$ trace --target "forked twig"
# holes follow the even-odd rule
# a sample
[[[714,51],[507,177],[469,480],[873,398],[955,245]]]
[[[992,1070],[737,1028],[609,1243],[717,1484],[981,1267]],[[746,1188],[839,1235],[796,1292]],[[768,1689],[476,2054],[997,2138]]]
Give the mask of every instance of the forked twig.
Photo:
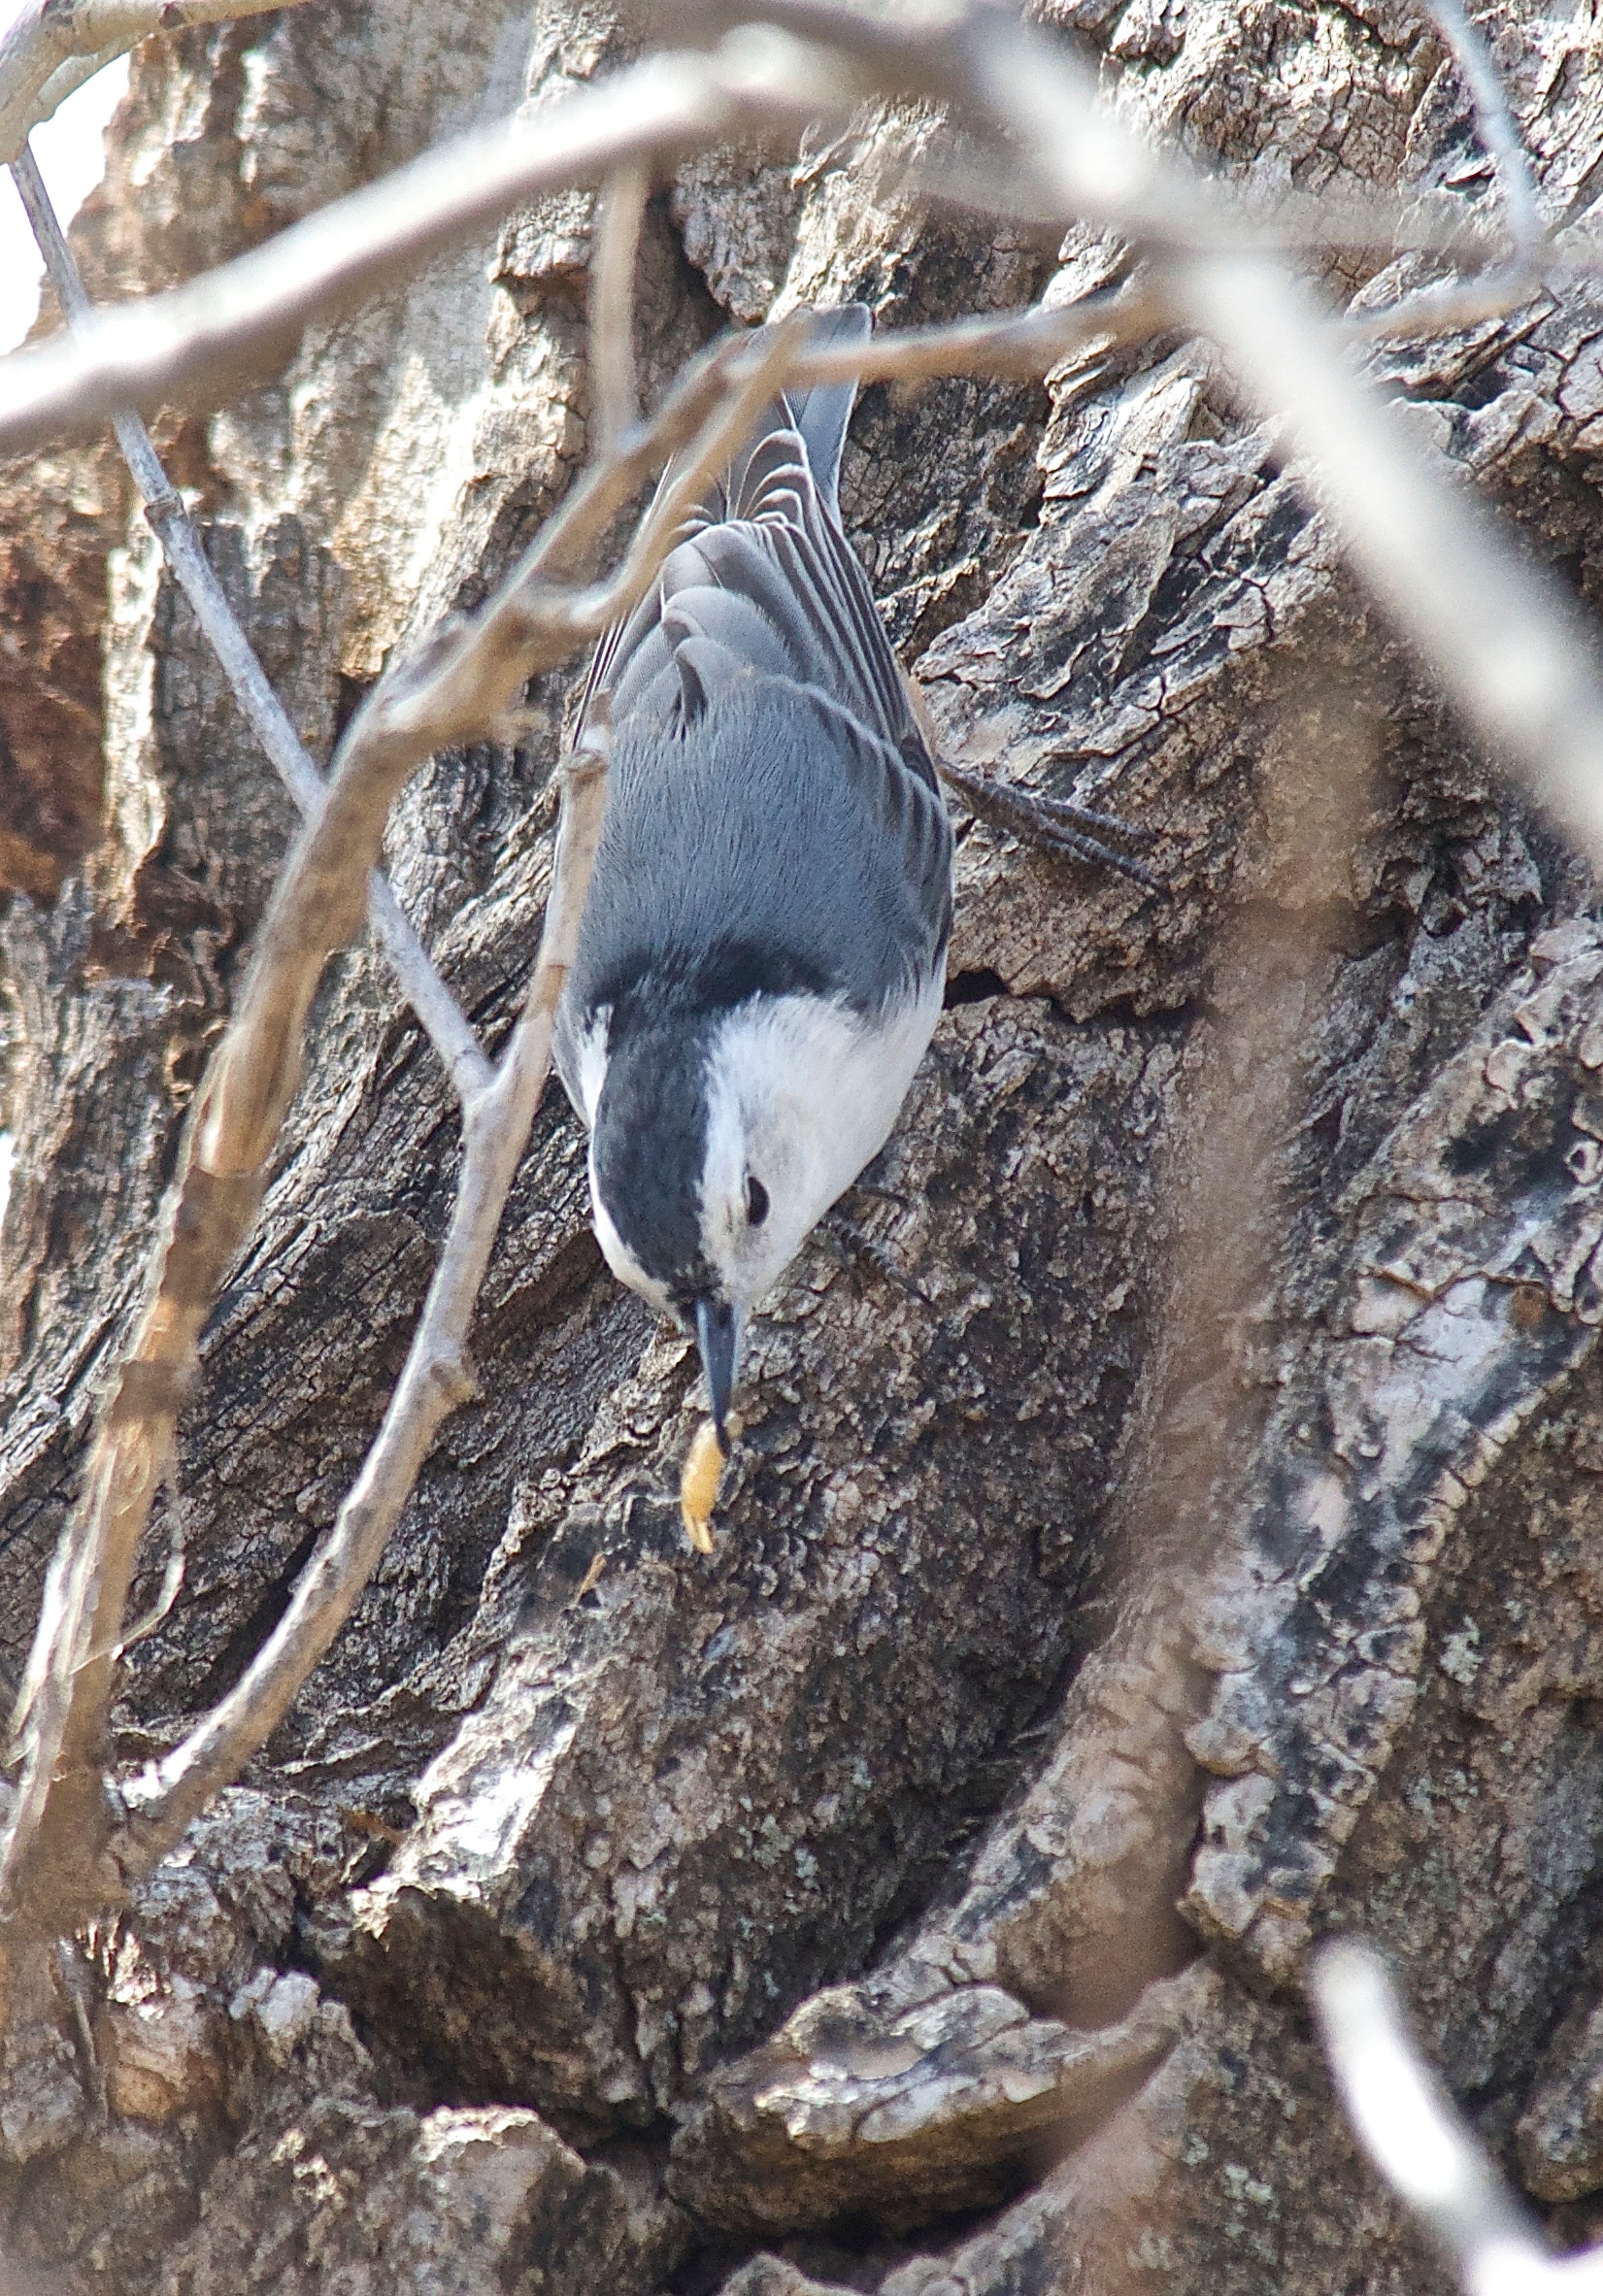
[[[1480,141],[1491,160],[1501,189],[1504,221],[1513,247],[1512,257],[1472,280],[1451,280],[1408,295],[1388,309],[1356,316],[1350,322],[1361,339],[1388,340],[1460,332],[1508,316],[1536,299],[1550,281],[1572,268],[1571,257],[1556,255],[1542,214],[1534,171],[1487,42],[1460,0],[1420,0],[1424,11],[1439,33],[1471,95]]]
[[[79,342],[53,339],[0,359],[0,454],[18,451],[64,432],[92,430],[122,409],[190,403],[233,385],[257,383],[282,364],[312,321],[331,319],[407,278],[539,193],[600,181],[618,168],[712,143],[734,133],[800,132],[813,118],[848,108],[855,92],[851,77],[818,65],[803,77],[737,41],[712,55],[659,55],[621,71],[605,83],[452,139],[370,185],[337,200],[261,246],[184,285],[123,308],[100,309]]]
[[[385,676],[346,732],[328,784],[279,878],[236,1015],[198,1093],[145,1311],[95,1431],[81,1503],[52,1568],[23,1695],[25,1760],[0,1875],[0,1894],[27,1924],[53,1933],[126,1887],[265,1739],[358,1598],[442,1419],[471,1388],[464,1351],[474,1299],[549,1059],[550,1026],[599,816],[601,771],[593,753],[567,773],[561,856],[536,984],[503,1064],[467,1080],[463,1177],[449,1239],[402,1379],[363,1470],[277,1629],[232,1694],[131,1790],[129,1822],[117,1824],[98,1765],[134,1557],[167,1464],[204,1317],[257,1209],[266,1165],[296,1086],[306,1016],[327,955],[357,931],[393,797],[428,754],[501,727],[530,678],[553,667],[639,602],[705,482],[782,384],[855,376],[1043,371],[1073,349],[1181,324],[1213,335],[1252,397],[1286,423],[1356,567],[1468,716],[1511,754],[1595,855],[1603,858],[1603,674],[1556,586],[1520,566],[1331,352],[1336,331],[1210,185],[1141,149],[1064,52],[985,7],[909,34],[823,0],[764,0],[782,29],[735,31],[712,56],[660,56],[518,124],[459,141],[176,294],[83,322],[88,338],[0,365],[0,451],[68,419],[81,423],[263,367],[310,318],[349,308],[533,191],[615,177],[683,146],[842,113],[865,90],[938,96],[1016,156],[1026,189],[1062,218],[1100,217],[1146,247],[1148,263],[1129,285],[1080,305],[880,338],[850,354],[808,351],[798,320],[721,346],[689,366],[649,423],[631,423],[626,279],[638,226],[639,178],[618,200],[618,241],[596,254],[597,407],[609,442],[483,612],[440,630],[414,661]],[[618,567],[586,580],[589,559],[612,521],[669,456],[683,456]],[[1058,802],[1056,829],[1071,850],[1107,823]],[[1146,883],[1143,864],[1104,853]]]
[[[153,34],[265,13],[274,8],[298,5],[301,0],[26,0],[0,35],[0,161],[12,161],[20,153],[33,127],[50,116],[67,95],[109,63]]]
[[[844,116],[873,82],[857,66],[866,57],[885,87],[933,87],[939,75],[914,68],[915,50],[882,37],[870,54],[858,37],[848,55],[739,22],[741,9],[723,7],[718,20],[740,25],[714,54],[664,54],[624,70],[605,83],[449,143],[187,284],[126,306],[99,309],[84,339],[31,346],[0,360],[0,455],[91,430],[120,409],[200,405],[235,383],[258,383],[282,362],[310,322],[333,318],[399,283],[518,203],[542,191],[598,181],[744,133],[756,138]],[[1040,372],[1059,355],[1045,313],[879,337],[866,349],[863,377]],[[1163,194],[1131,211],[1118,181],[1092,167],[1074,170],[1075,211],[1168,246],[1266,247],[1264,220],[1241,214],[1216,193],[1210,205]],[[1331,208],[1324,236],[1336,247],[1393,241],[1457,252],[1485,250],[1486,237],[1463,223],[1402,228],[1391,214],[1363,218]],[[1392,313],[1365,315],[1362,329],[1390,335],[1440,332],[1465,322],[1410,297]],[[1176,322],[1154,285],[1119,311],[1120,340]],[[1496,316],[1530,299],[1530,279],[1477,282],[1478,310],[1492,300]],[[1291,246],[1322,245],[1317,208],[1290,201],[1286,238]],[[1062,214],[1062,199],[1020,178],[1013,207]],[[828,38],[827,10],[799,27]],[[1586,250],[1571,250],[1566,267],[1585,267]],[[1060,318],[1072,348],[1074,320]]]
[[[223,1776],[262,1743],[364,1586],[442,1417],[470,1391],[460,1347],[506,1191],[545,1073],[552,970],[543,973],[514,1054],[464,1106],[467,1147],[449,1267],[443,1260],[402,1382],[357,1483],[308,1571],[283,1625],[232,1694],[143,1785],[137,1829],[116,1837],[99,1761],[138,1543],[172,1456],[177,1414],[194,1375],[200,1329],[258,1207],[266,1163],[297,1084],[305,1019],[326,957],[356,931],[390,804],[410,775],[435,749],[495,729],[526,682],[631,609],[653,577],[685,511],[780,384],[806,322],[800,316],[761,336],[728,343],[696,362],[651,418],[585,473],[499,591],[474,619],[446,625],[414,661],[383,679],[346,732],[319,814],[308,822],[280,874],[236,1013],[196,1095],[144,1312],[96,1426],[82,1497],[52,1564],[19,1704],[22,1773],[0,1868],[0,1903],[22,1926],[54,1935],[123,1891],[129,1877],[174,1840]],[[574,579],[611,519],[659,463],[685,449],[675,476],[612,578],[577,587]],[[584,815],[565,846],[567,877],[553,888],[551,965],[559,966],[590,845]]]
[[[1069,51],[987,6],[973,6],[918,30],[825,0],[765,0],[765,16],[810,42],[832,42],[886,86],[939,98],[986,134],[1008,138],[1062,218],[1120,216],[1126,233],[1145,243],[1181,323],[1214,340],[1249,398],[1284,424],[1312,496],[1330,516],[1352,564],[1394,626],[1411,642],[1455,707],[1511,764],[1598,866],[1603,866],[1603,670],[1594,632],[1557,581],[1505,546],[1494,518],[1421,453],[1396,416],[1331,349],[1329,323],[1309,290],[1283,265],[1236,239],[1230,214],[1212,184],[1142,146],[1099,95],[1093,73]],[[727,0],[699,0],[694,13],[714,26],[728,19]]]
[[[333,1526],[302,1573],[284,1615],[236,1686],[179,1746],[124,1790],[130,1820],[112,1844],[113,1858],[125,1879],[149,1869],[179,1841],[189,1823],[271,1734],[345,1622],[375,1569],[443,1420],[475,1391],[467,1355],[468,1331],[499,1223],[548,1077],[556,1010],[576,949],[580,920],[604,813],[611,728],[604,705],[590,710],[580,745],[564,765],[556,849],[538,958],[519,1020],[489,1083],[467,1111],[462,1166],[451,1219],[410,1352],[376,1439]]]
[[[604,703],[591,705],[583,741],[564,776],[562,822],[539,959],[521,1020],[487,1090],[466,1106],[463,1164],[451,1227],[405,1367],[379,1433],[332,1528],[305,1568],[283,1618],[231,1693],[167,1756],[126,1790],[131,1822],[112,1843],[111,1855],[123,1878],[145,1870],[173,1846],[210,1798],[266,1740],[353,1608],[400,1514],[442,1420],[473,1392],[465,1352],[468,1329],[502,1210],[548,1076],[554,1013],[572,957],[602,815],[610,723]],[[442,641],[461,658],[425,672],[426,685],[475,696],[478,713],[500,714],[517,684],[633,609],[661,563],[683,517],[776,389],[806,325],[801,315],[763,338],[724,346],[680,385],[651,424],[635,430],[611,462],[593,465],[476,624]],[[620,499],[705,406],[693,445],[613,577],[567,601],[551,585],[578,564]],[[434,716],[427,748],[466,736],[466,722]],[[404,738],[408,749],[418,738],[415,720]]]

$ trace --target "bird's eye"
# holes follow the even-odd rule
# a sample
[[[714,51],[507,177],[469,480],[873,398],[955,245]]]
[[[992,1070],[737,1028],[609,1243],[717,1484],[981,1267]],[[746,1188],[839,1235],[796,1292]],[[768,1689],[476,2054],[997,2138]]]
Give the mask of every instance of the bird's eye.
[[[748,1221],[752,1227],[759,1226],[766,1220],[770,1207],[769,1194],[762,1182],[753,1175],[748,1175],[746,1186]]]

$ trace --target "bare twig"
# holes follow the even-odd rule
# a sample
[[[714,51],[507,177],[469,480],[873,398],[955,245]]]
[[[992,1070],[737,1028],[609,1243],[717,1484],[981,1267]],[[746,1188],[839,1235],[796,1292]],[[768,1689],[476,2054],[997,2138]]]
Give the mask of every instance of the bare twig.
[[[1596,2296],[1603,2288],[1603,2250],[1562,2258],[1548,2253],[1538,2228],[1514,2197],[1421,2056],[1410,2033],[1394,1987],[1380,1955],[1354,1939],[1327,1943],[1313,1958],[1309,1980],[1311,1996],[1337,2088],[1352,2124],[1372,2163],[1442,2248],[1470,2296]]]
[[[53,1935],[122,1890],[127,1874],[170,1836],[177,1808],[199,1809],[222,1762],[260,1743],[326,1643],[303,1635],[297,1653],[271,1643],[218,1719],[211,1716],[150,1792],[138,1838],[114,1843],[99,1756],[134,1557],[172,1451],[177,1412],[194,1374],[200,1327],[258,1205],[265,1164],[296,1086],[306,1015],[327,955],[352,935],[392,798],[432,749],[498,725],[523,683],[634,606],[654,575],[686,510],[778,387],[806,320],[796,319],[706,354],[611,459],[590,467],[494,599],[475,619],[446,625],[416,661],[383,679],[346,733],[320,812],[308,823],[282,871],[232,1023],[208,1069],[194,1107],[144,1313],[97,1425],[81,1500],[52,1564],[18,1712],[23,1769],[0,1870],[0,1902],[19,1923]],[[423,1351],[414,1356],[401,1416],[391,1413],[326,1549],[308,1566],[315,1617],[348,1614],[407,1495],[439,1418],[468,1392],[465,1371],[425,1318]],[[448,1335],[479,1246],[507,1128],[522,1101],[502,1064],[490,1088],[496,1145],[466,1160],[479,1210],[471,1231],[462,1231],[446,1296]],[[608,522],[662,459],[688,449],[616,575],[576,591],[571,583]],[[464,1110],[470,1152],[484,1121],[480,1094]]]
[[[99,311],[81,340],[34,345],[0,360],[0,455],[91,429],[120,409],[203,402],[236,382],[262,383],[313,319],[329,319],[395,283],[532,193],[598,180],[742,129],[754,136],[842,113],[862,89],[850,68],[779,34],[744,27],[712,55],[659,55],[567,99],[459,139],[284,231],[264,247],[167,293]],[[1087,213],[1127,228],[1118,190],[1080,169],[1076,180]],[[924,372],[959,372],[988,357],[982,334],[964,350],[955,339]],[[1214,240],[1229,211],[1219,199],[1217,216],[1194,216],[1189,237]],[[999,372],[1019,372],[1023,347],[1001,347]],[[876,344],[869,355],[915,359],[914,348],[884,354]],[[1238,221],[1232,229],[1262,241],[1261,229]],[[1446,239],[1463,247],[1466,233],[1454,226]],[[1177,211],[1168,234],[1186,237]],[[1161,202],[1149,202],[1154,237]]]
[[[798,130],[812,119],[848,106],[855,92],[848,76],[820,61],[801,76],[751,40],[730,42],[713,55],[661,55],[620,72],[604,83],[446,143],[382,181],[337,201],[255,250],[184,286],[121,309],[100,310],[79,342],[50,341],[0,359],[0,454],[20,450],[52,436],[93,429],[119,409],[192,402],[235,383],[258,383],[288,356],[309,322],[329,319],[391,286],[537,193],[601,180],[618,168],[746,131]]]
[[[1171,283],[1151,265],[1121,286],[1093,292],[1067,304],[875,334],[861,345],[801,352],[794,373],[797,382],[917,380],[958,374],[1037,377],[1070,354],[1093,345],[1134,344],[1183,324]],[[1532,301],[1531,283],[1505,271],[1469,283],[1425,290],[1390,305],[1323,323],[1320,331],[1329,355],[1338,356],[1344,345],[1444,335],[1511,316]]]
[[[207,557],[180,494],[172,487],[142,417],[124,409],[113,415],[114,433],[146,506],[146,515],[250,725],[303,815],[314,815],[322,804],[323,781],[274,691]],[[476,1036],[425,951],[386,880],[375,870],[369,887],[370,920],[403,992],[463,1100],[486,1083],[491,1070]],[[73,329],[87,323],[92,305],[30,149],[26,145],[11,168],[65,318]]]
[[[645,166],[638,162],[617,170],[609,179],[600,203],[592,245],[589,308],[591,389],[599,452],[611,452],[638,416],[633,339],[633,289],[640,236],[651,179]]]
[[[300,0],[28,0],[0,36],[0,162],[16,159],[33,127],[50,116],[66,95],[104,66],[157,32],[265,13],[270,9],[300,4]]]
[[[1515,316],[1546,292],[1545,285],[1522,265],[1504,267],[1468,282],[1446,282],[1404,297],[1394,304],[1349,315],[1342,330],[1355,344],[1435,338],[1464,332]]]
[[[258,1204],[263,1170],[296,1085],[305,1016],[327,955],[354,931],[392,799],[424,757],[501,724],[526,683],[634,607],[705,483],[781,384],[856,375],[1041,370],[1078,347],[1178,323],[1212,334],[1255,401],[1285,423],[1361,574],[1469,716],[1510,752],[1597,857],[1603,857],[1603,674],[1557,586],[1506,559],[1490,523],[1450,486],[1331,351],[1335,331],[1293,279],[1242,239],[1237,218],[1211,186],[1146,152],[1098,101],[1091,78],[1061,51],[985,8],[912,36],[820,0],[765,0],[765,12],[800,33],[732,34],[714,57],[658,57],[518,127],[460,142],[177,295],[94,320],[89,349],[24,354],[0,372],[0,449],[35,423],[117,412],[124,398],[202,388],[281,348],[308,318],[348,307],[531,191],[618,174],[679,147],[840,109],[866,87],[940,96],[1002,140],[1059,216],[1107,219],[1147,249],[1148,267],[1129,286],[1077,306],[884,338],[848,357],[806,350],[801,320],[721,346],[689,368],[649,424],[629,424],[623,254],[598,259],[596,344],[609,449],[577,484],[489,605],[380,682],[343,741],[326,792],[284,866],[235,1018],[200,1090],[147,1309],[96,1431],[83,1501],[51,1574],[22,1703],[27,1753],[0,1890],[52,1930],[117,1891],[166,1846],[272,1728],[359,1596],[442,1418],[470,1389],[463,1352],[474,1297],[549,1054],[550,1004],[594,824],[570,778],[563,871],[553,891],[547,961],[506,1061],[464,1104],[468,1153],[452,1230],[406,1370],[365,1468],[281,1624],[234,1694],[135,1789],[132,1825],[116,1832],[97,1765],[134,1554],[167,1461],[203,1318]],[[620,565],[602,581],[584,578],[604,531],[666,457],[683,454]]]
[[[1483,262],[1506,251],[1507,233],[1489,226],[1476,211],[1454,202],[1434,202],[1422,209],[1418,190],[1307,193],[1294,189],[1279,191],[1271,202],[1249,187],[1244,197],[1219,184],[1217,188],[1228,205],[1236,241],[1263,250],[1288,254],[1420,252]],[[907,194],[996,218],[1003,216],[1043,233],[1057,228],[1059,209],[1019,173],[1005,148],[985,156],[942,144],[910,163],[903,183]],[[1198,236],[1177,217],[1172,227],[1182,243],[1190,244]]]
[[[1507,316],[1535,300],[1558,274],[1586,270],[1586,256],[1573,247],[1564,257],[1556,255],[1541,212],[1535,177],[1513,110],[1486,39],[1460,0],[1421,0],[1422,7],[1443,40],[1472,97],[1480,139],[1492,163],[1502,193],[1503,216],[1513,248],[1512,258],[1471,280],[1451,280],[1413,295],[1388,310],[1366,314],[1352,322],[1358,335],[1374,341],[1463,331]]]
[[[520,1025],[486,1095],[467,1109],[464,1162],[451,1226],[406,1366],[380,1432],[335,1523],[305,1570],[283,1618],[237,1686],[184,1743],[127,1791],[134,1820],[111,1849],[123,1876],[144,1870],[175,1844],[192,1818],[274,1729],[365,1588],[444,1417],[474,1391],[464,1357],[468,1326],[501,1213],[547,1076],[555,1010],[572,957],[602,813],[610,721],[603,699],[593,703],[564,784],[563,821],[537,969]],[[612,580],[582,594],[585,603],[562,626],[592,636],[636,604],[660,564],[686,511],[775,391],[806,324],[801,314],[764,338],[729,346],[701,371],[724,392]],[[602,465],[579,489],[579,510],[557,540],[560,513],[482,621],[484,677],[494,674],[507,625],[539,613],[544,584],[576,560],[606,517],[612,488]]]
[[[1211,184],[1143,148],[1099,98],[1093,75],[1065,50],[982,5],[914,32],[884,17],[864,17],[831,0],[765,0],[765,17],[812,41],[833,41],[889,87],[940,97],[989,133],[1011,137],[1063,217],[1121,216],[1126,232],[1147,242],[1183,322],[1216,341],[1251,399],[1283,422],[1317,500],[1330,515],[1352,563],[1389,618],[1417,649],[1456,707],[1495,750],[1510,761],[1596,864],[1603,867],[1603,672],[1594,633],[1556,580],[1509,549],[1494,518],[1422,454],[1397,416],[1330,349],[1327,316],[1283,264],[1233,244],[1229,215]],[[723,0],[700,0],[699,17],[721,22]]]
[[[1509,547],[1493,516],[1419,450],[1394,409],[1379,401],[1343,363],[1325,356],[1318,338],[1319,318],[1308,293],[1285,274],[1255,261],[1197,258],[1186,279],[1194,323],[1216,339],[1252,400],[1282,417],[1315,498],[1330,515],[1351,563],[1396,628],[1412,643],[1452,702],[1500,758],[1513,766],[1595,865],[1603,865],[1603,673],[1594,631],[1554,577]]]
[[[177,1843],[191,1820],[275,1729],[302,1684],[326,1651],[370,1579],[443,1420],[475,1391],[466,1352],[471,1319],[502,1214],[548,1076],[556,1008],[574,957],[585,892],[603,819],[610,728],[604,706],[588,717],[582,743],[563,770],[559,832],[538,960],[518,1024],[492,1081],[467,1113],[463,1163],[451,1222],[409,1354],[377,1438],[332,1527],[298,1581],[288,1608],[238,1684],[183,1743],[127,1789],[130,1822],[112,1847],[117,1866],[127,1876],[146,1870]]]
[[[1506,90],[1485,36],[1461,0],[1422,0],[1423,7],[1450,51],[1473,102],[1479,138],[1494,168],[1501,191],[1508,230],[1524,273],[1532,281],[1540,274],[1548,250],[1548,234],[1531,163]]]
[[[126,1627],[113,1655],[119,1658],[131,1647],[153,1634],[173,1610],[183,1585],[187,1562],[187,1547],[183,1511],[176,1492],[170,1488],[168,1496],[170,1518],[168,1550],[161,1582],[153,1600],[134,1623]]]
[[[51,341],[0,358],[0,454],[90,430],[119,409],[202,403],[235,383],[258,383],[289,354],[307,324],[331,318],[395,284],[519,201],[543,190],[599,180],[743,131],[758,136],[844,114],[865,85],[850,63],[776,32],[744,26],[711,56],[669,54],[630,68],[602,84],[453,142],[294,226],[265,246],[171,292],[97,312],[78,343]],[[1118,183],[1083,167],[1074,171],[1079,211],[1122,229],[1146,226],[1154,244],[1265,244],[1263,225],[1237,215],[1219,194],[1205,210],[1157,196],[1128,214]],[[1323,233],[1335,245],[1395,239],[1397,217],[1356,218],[1332,209]],[[975,371],[991,356],[978,327],[966,348],[956,334],[917,370],[922,373]],[[1420,246],[1482,250],[1486,235],[1457,223],[1415,232]],[[1317,214],[1304,200],[1289,210],[1290,238],[1323,245]],[[997,343],[997,372],[1027,371],[1023,345]],[[870,360],[917,357],[904,338],[900,353],[871,346]],[[1046,205],[1039,188],[1021,183],[1018,205]],[[1528,298],[1510,287],[1506,309]],[[933,76],[904,71],[915,84]]]
[[[1062,305],[872,335],[860,344],[799,352],[792,377],[800,384],[852,380],[911,382],[945,376],[980,373],[1036,378],[1072,353],[1094,345],[1137,343],[1177,324],[1175,309],[1160,282],[1148,277]]]

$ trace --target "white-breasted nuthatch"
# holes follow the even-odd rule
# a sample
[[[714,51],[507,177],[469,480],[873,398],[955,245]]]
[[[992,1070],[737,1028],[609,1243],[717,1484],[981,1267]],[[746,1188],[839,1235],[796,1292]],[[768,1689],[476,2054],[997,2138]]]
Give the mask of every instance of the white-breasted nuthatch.
[[[656,1306],[695,1328],[720,1446],[748,1313],[770,1291],[811,1229],[886,1141],[941,1010],[952,915],[952,833],[931,762],[865,577],[840,526],[837,476],[856,387],[849,383],[787,393],[688,521],[647,600],[600,648],[590,682],[611,692],[614,740],[609,800],[574,966],[558,1018],[555,1058],[570,1099],[589,1128],[589,1176],[596,1233],[613,1272]],[[861,341],[872,324],[863,306],[815,314],[815,341]]]

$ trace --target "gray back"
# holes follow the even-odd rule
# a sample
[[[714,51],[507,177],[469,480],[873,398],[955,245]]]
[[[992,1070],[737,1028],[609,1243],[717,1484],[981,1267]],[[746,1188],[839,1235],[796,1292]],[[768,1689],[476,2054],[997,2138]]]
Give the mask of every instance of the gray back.
[[[599,652],[595,672],[611,688],[616,744],[608,815],[559,1033],[558,1059],[572,1090],[573,1036],[597,1007],[612,1007],[614,1040],[640,997],[642,1025],[672,1002],[688,1016],[717,1011],[758,991],[809,987],[873,1014],[916,989],[941,961],[950,926],[951,833],[935,778],[863,573],[840,528],[836,488],[852,387],[827,385],[777,402],[766,424],[710,490],[647,600]],[[828,339],[867,333],[869,314],[858,305],[817,316]]]

